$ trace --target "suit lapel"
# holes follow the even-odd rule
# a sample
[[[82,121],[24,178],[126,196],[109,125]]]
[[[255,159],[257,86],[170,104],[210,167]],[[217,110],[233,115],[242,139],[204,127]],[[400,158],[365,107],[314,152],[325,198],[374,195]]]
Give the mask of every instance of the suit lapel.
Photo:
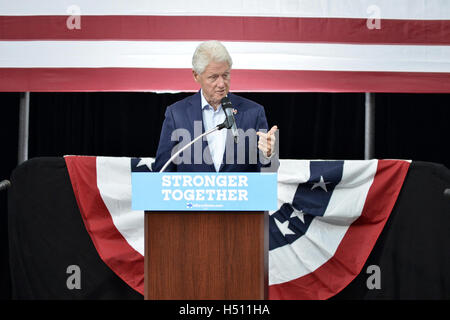
[[[200,121],[202,128],[201,134],[205,133],[205,127],[204,127],[202,110],[201,105],[201,94],[199,90],[197,93],[193,95],[189,101],[189,104],[187,112],[187,116],[189,119],[190,126],[189,130],[191,134],[192,139],[195,139],[194,132],[194,121]],[[215,172],[214,164],[208,164],[207,162],[212,163],[212,159],[209,148],[207,140],[205,137],[202,140],[202,162],[207,169],[207,172],[211,171]],[[190,150],[195,150],[194,148]]]
[[[201,101],[200,92],[198,92],[192,96],[189,100],[188,108],[187,112],[187,116],[189,120],[190,127],[189,129],[192,136],[194,133],[194,125],[195,121],[201,121],[202,125],[202,133],[205,131],[202,118]]]
[[[231,93],[230,94],[230,99],[232,103],[233,108],[236,110],[236,113],[234,114],[236,125],[238,129],[241,128],[242,113],[238,111],[240,110],[240,101],[239,97]]]

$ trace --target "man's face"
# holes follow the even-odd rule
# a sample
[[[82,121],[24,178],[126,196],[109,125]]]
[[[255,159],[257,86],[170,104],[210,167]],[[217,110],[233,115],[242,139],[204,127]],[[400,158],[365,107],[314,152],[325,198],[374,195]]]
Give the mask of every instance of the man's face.
[[[212,107],[216,108],[220,103],[221,99],[227,95],[229,91],[230,79],[230,68],[227,62],[216,62],[212,61],[207,66],[202,74],[198,74],[193,70],[194,80],[200,84],[205,98]]]

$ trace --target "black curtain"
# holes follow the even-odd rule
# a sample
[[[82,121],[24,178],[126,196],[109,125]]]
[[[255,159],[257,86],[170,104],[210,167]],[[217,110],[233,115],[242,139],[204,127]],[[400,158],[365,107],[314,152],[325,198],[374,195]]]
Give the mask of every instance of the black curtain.
[[[190,95],[190,93],[164,94],[148,93],[100,93],[31,93],[29,157],[46,156],[59,156],[68,154],[116,156],[155,156],[165,108],[172,103]],[[354,93],[238,93],[265,106],[269,126],[276,124],[280,130],[280,157],[299,159],[364,159],[364,94]],[[375,158],[409,159],[441,163],[450,168],[450,150],[446,147],[450,138],[448,123],[450,116],[450,94],[384,94],[375,94]]]
[[[450,114],[450,94],[376,94],[376,102],[375,145],[376,157],[382,158],[409,159],[440,163],[450,169],[450,149],[448,148],[450,139],[450,128],[449,124]]]
[[[60,156],[68,154],[78,155],[119,156],[153,156],[156,150],[165,110],[164,106],[172,103],[188,95],[184,93],[176,94],[130,93],[33,93],[30,105],[30,144],[29,149],[30,157],[45,156]]]
[[[16,167],[17,163],[18,145],[17,147],[18,135],[19,109],[20,93],[0,93],[0,138],[1,140],[0,181],[10,178],[11,171]],[[8,236],[7,227],[8,223],[7,214],[7,191],[0,191],[0,284],[0,299],[9,299],[11,286],[9,274],[8,251]]]
[[[69,154],[117,156],[155,156],[165,109],[168,105],[190,95],[186,93],[170,94],[142,93],[32,93],[30,111],[30,157],[45,156],[58,156]],[[241,95],[264,105],[270,127],[275,124],[280,128],[280,158],[314,159],[318,158],[337,159],[362,159],[364,150],[364,94],[334,93],[241,93]]]

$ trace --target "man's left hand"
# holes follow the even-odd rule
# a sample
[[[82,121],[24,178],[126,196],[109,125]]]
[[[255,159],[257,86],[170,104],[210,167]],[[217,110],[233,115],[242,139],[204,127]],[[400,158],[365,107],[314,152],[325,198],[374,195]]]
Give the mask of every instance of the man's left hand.
[[[269,158],[270,156],[271,158],[273,151],[274,153],[276,137],[275,139],[275,133],[278,129],[276,125],[275,124],[267,133],[261,132],[256,132],[259,137],[258,145],[258,149],[262,151],[265,157]]]

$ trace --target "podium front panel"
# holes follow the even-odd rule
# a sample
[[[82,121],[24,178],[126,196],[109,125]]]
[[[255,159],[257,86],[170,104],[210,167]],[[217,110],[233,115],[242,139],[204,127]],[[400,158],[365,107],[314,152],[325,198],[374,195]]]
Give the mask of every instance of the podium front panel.
[[[268,212],[238,212],[234,211],[198,212],[165,212],[145,211],[145,299],[156,300],[160,299],[181,300],[252,300],[267,299],[268,277]]]

